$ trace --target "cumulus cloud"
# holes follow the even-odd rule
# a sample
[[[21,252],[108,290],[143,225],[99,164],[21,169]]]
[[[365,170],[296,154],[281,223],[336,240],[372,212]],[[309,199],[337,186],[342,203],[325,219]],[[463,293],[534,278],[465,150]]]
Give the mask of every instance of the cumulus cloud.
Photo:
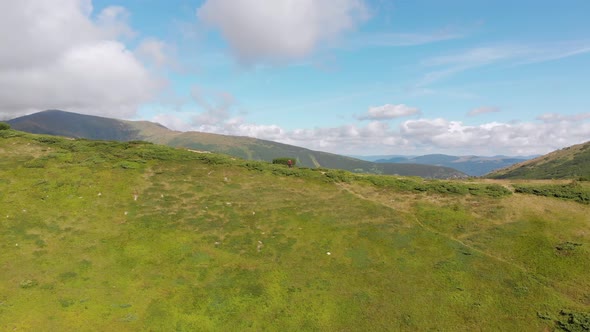
[[[198,18],[208,25],[218,29],[234,51],[239,61],[245,64],[254,64],[264,62],[281,62],[303,58],[309,55],[322,43],[331,42],[346,31],[354,29],[358,24],[367,18],[367,8],[362,0],[333,0],[329,1],[317,0],[207,0],[197,11]]]
[[[483,114],[500,112],[500,109],[496,107],[485,106],[483,107],[475,108],[467,113],[468,116],[475,116]]]
[[[400,125],[400,132],[403,138],[417,147],[428,147],[440,150],[470,151],[485,155],[501,153],[508,154],[540,154],[571,145],[587,141],[590,136],[590,123],[575,121],[573,116],[569,120],[542,122],[502,123],[494,122],[473,126],[466,125],[459,121],[451,121],[444,119],[431,119],[409,120]]]
[[[368,112],[362,116],[358,117],[361,120],[388,120],[413,115],[420,114],[420,110],[416,108],[407,106],[404,104],[399,104],[395,105],[391,104],[385,104],[385,105],[374,107],[369,108]]]
[[[109,6],[100,12],[97,18],[96,23],[103,33],[106,33],[108,37],[113,38],[124,37],[131,38],[137,34],[128,24],[130,14],[124,7],[118,6]]]
[[[215,121],[198,122],[193,118],[188,120],[179,117],[163,116],[154,119],[172,129],[201,131],[220,134],[254,137],[312,149],[340,154],[366,155],[373,154],[407,154],[446,153],[460,155],[473,154],[488,156],[501,154],[508,155],[525,155],[544,154],[568,146],[588,141],[590,137],[590,114],[586,113],[560,116],[546,115],[540,116],[538,121],[513,123],[490,122],[477,125],[467,125],[460,121],[454,121],[441,118],[408,120],[395,127],[384,121],[373,121],[360,125],[355,124],[332,127],[322,127],[288,130],[272,123],[268,125],[251,123],[243,118],[231,115],[231,112],[220,112]]]
[[[107,7],[93,19],[91,2],[87,0],[56,0],[52,1],[21,0],[0,2],[0,20],[4,28],[0,29],[0,107],[3,117],[12,117],[52,108],[90,114],[126,118],[133,116],[139,104],[149,101],[162,85],[123,43],[117,40],[118,37],[130,37],[133,33],[126,23],[128,13],[121,7]]]

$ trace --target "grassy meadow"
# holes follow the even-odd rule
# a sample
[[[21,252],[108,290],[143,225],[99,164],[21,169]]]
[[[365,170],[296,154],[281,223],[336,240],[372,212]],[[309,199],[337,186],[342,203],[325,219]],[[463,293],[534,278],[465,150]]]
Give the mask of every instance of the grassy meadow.
[[[160,146],[142,142],[125,143],[68,139],[2,130],[0,138],[0,331],[528,331],[586,331],[590,324],[590,205],[575,200],[512,192],[514,183],[496,180],[445,181],[360,174],[324,169],[294,168]]]

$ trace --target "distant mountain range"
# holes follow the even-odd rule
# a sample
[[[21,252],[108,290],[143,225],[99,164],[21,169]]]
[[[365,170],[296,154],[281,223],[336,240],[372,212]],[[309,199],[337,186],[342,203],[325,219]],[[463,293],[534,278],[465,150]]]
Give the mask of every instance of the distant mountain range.
[[[31,133],[57,135],[69,137],[105,140],[117,140],[122,141],[143,140],[155,143],[178,147],[222,153],[249,160],[258,160],[271,161],[275,158],[287,157],[296,158],[298,166],[314,168],[319,167],[346,170],[356,172],[411,176],[418,176],[428,178],[464,178],[466,174],[453,168],[442,166],[434,166],[425,164],[397,163],[377,163],[339,155],[311,150],[290,145],[248,137],[231,136],[198,132],[181,132],[171,130],[159,124],[145,121],[131,121],[79,114],[57,110],[49,110],[6,121],[15,129]]]
[[[375,159],[374,162],[383,163],[422,164],[449,167],[453,168],[472,176],[481,176],[498,169],[507,167],[511,165],[525,161],[534,157],[518,157],[496,156],[492,157],[470,156],[456,156],[440,154],[431,154],[422,156],[393,156],[386,158]]]
[[[500,179],[583,179],[590,180],[590,140],[588,142],[568,147],[531,160],[516,164],[491,173],[486,177]]]

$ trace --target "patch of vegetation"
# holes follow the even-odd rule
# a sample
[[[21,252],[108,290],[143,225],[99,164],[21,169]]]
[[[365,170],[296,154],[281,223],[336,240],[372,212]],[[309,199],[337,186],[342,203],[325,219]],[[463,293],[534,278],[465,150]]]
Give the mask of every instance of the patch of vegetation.
[[[32,288],[38,285],[38,283],[36,280],[32,279],[25,279],[20,282],[20,288],[26,289],[28,288]]]
[[[575,181],[568,184],[514,184],[515,192],[520,193],[531,194],[539,196],[553,197],[567,200],[571,200],[585,204],[590,204],[590,186]]]
[[[297,161],[296,158],[288,157],[282,157],[280,158],[276,158],[272,160],[272,164],[279,164],[289,166],[295,166]]]
[[[582,312],[575,312],[567,310],[562,310],[556,323],[557,329],[562,331],[573,332],[577,332],[590,331],[590,314]]]
[[[7,130],[11,129],[10,125],[9,124],[4,122],[0,122],[0,131],[5,130]]]

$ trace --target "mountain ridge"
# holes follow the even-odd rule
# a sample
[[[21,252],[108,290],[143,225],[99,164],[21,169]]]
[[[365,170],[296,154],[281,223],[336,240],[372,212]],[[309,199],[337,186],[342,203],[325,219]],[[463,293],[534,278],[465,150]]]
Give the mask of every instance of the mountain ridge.
[[[332,168],[364,173],[395,175],[418,176],[429,178],[465,178],[466,174],[450,167],[433,166],[420,164],[381,164],[325,152],[317,151],[281,143],[249,137],[235,136],[198,132],[182,132],[171,130],[162,125],[146,121],[139,121],[121,120],[103,117],[86,115],[58,110],[49,110],[6,121],[15,129],[33,133],[56,135],[79,138],[126,141],[143,140],[155,143],[178,147],[222,153],[245,159],[271,161],[275,158],[286,157],[296,158],[298,166],[314,168]]]
[[[498,169],[502,168],[527,160],[522,158],[501,156],[486,157],[470,155],[464,156],[457,156],[442,154],[430,154],[426,155],[409,157],[397,156],[387,159],[378,159],[374,161],[377,163],[408,163],[434,165],[454,168],[471,176],[482,176]]]
[[[521,163],[516,164],[506,168],[498,170],[487,175],[488,178],[499,179],[573,179],[577,178],[590,180],[590,141],[584,143],[573,145]]]

